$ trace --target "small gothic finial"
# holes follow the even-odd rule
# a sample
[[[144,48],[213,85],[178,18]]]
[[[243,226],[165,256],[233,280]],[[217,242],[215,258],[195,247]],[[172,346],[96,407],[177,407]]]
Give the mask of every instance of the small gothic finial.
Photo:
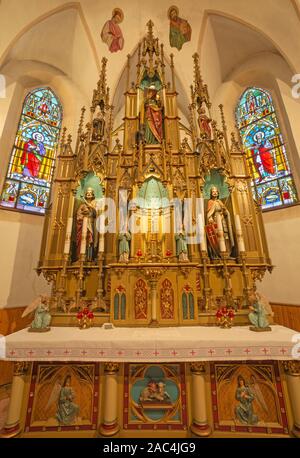
[[[65,141],[67,129],[65,126],[62,130],[61,139],[61,146],[62,148],[65,143]]]
[[[67,143],[69,146],[72,142],[72,136],[70,133],[67,138]]]

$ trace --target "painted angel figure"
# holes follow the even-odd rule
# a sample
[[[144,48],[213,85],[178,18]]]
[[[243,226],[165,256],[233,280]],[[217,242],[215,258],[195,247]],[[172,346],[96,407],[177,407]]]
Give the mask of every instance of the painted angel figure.
[[[34,311],[34,318],[28,330],[28,331],[33,332],[46,332],[50,330],[51,315],[49,311],[49,300],[48,296],[41,295],[30,304],[25,310],[22,315],[22,318],[28,315]]]
[[[255,400],[255,396],[252,392],[250,388],[247,384],[243,376],[239,374],[237,381],[237,385],[235,397],[239,404],[236,406],[235,411],[236,418],[243,424],[250,425],[254,425],[258,423],[258,416],[254,413],[253,408],[253,401]]]
[[[69,425],[75,423],[79,412],[79,406],[73,402],[75,397],[75,393],[71,386],[71,376],[67,375],[60,390],[58,400],[58,406],[57,410],[56,417],[60,424]]]

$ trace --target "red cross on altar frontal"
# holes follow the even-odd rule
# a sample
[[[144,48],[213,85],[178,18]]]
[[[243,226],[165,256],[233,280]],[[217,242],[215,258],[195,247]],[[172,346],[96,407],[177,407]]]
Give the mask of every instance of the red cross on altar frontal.
[[[248,348],[247,347],[244,351],[247,355],[252,352],[251,351],[249,348]]]

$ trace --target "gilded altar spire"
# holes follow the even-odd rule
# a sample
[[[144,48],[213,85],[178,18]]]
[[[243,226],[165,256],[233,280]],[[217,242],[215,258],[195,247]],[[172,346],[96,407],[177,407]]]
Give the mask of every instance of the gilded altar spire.
[[[109,102],[109,89],[107,86],[106,70],[107,60],[104,56],[101,62],[102,63],[101,68],[101,70],[98,83],[97,84],[97,89],[94,90],[93,94],[93,98],[92,103],[91,110],[93,113],[98,105],[104,109],[108,106]]]
[[[148,53],[149,57],[149,75],[150,77],[154,75],[154,56],[159,56],[159,49],[158,38],[155,38],[153,34],[153,23],[150,19],[147,24],[148,30],[147,35],[143,40],[143,47],[142,56],[145,57]]]
[[[203,81],[200,70],[199,59],[199,55],[200,54],[196,53],[193,55],[194,65],[194,86],[195,87],[191,86],[192,94],[192,100],[197,103],[197,105],[201,107],[204,102],[209,110],[211,106],[211,105],[209,97],[207,85],[203,83]]]

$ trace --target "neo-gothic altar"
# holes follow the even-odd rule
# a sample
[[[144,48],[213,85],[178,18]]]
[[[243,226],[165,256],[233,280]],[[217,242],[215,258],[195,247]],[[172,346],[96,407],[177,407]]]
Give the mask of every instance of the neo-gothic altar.
[[[50,332],[43,334],[22,332],[7,338],[7,358],[16,361],[15,381],[21,406],[17,415],[15,405],[11,409],[5,435],[74,435],[79,432],[88,437],[96,435],[130,437],[165,434],[171,437],[222,435],[288,436],[292,431],[299,435],[299,398],[299,365],[291,359],[293,332],[277,326],[269,333],[250,333],[248,316],[250,301],[266,271],[272,271],[260,208],[253,199],[250,178],[243,150],[236,133],[228,132],[222,104],[219,108],[218,122],[213,118],[208,86],[202,80],[197,53],[190,58],[193,70],[188,123],[184,124],[179,117],[174,56],[164,56],[164,47],[154,35],[153,23],[148,21],[146,37],[139,44],[136,63],[128,56],[124,116],[120,125],[116,125],[106,74],[107,60],[103,58],[101,73],[89,107],[82,109],[76,138],[72,139],[65,128],[61,138],[51,204],[46,216],[38,271],[51,285],[50,307],[52,319]],[[216,311],[222,307],[234,310],[234,327],[222,331],[216,325]],[[78,330],[78,313],[85,308],[94,315],[93,328]],[[69,415],[60,408],[64,395],[69,398]]]

